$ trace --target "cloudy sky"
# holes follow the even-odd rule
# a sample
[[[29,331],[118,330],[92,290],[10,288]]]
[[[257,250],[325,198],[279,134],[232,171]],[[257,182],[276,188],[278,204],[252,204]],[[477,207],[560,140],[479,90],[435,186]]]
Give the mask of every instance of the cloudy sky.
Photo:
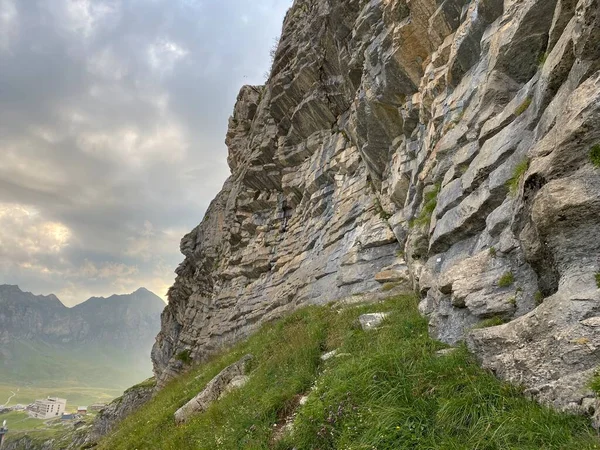
[[[19,284],[21,288],[39,294],[54,293],[69,306],[93,296],[132,292],[142,285],[163,297],[174,278],[173,271],[183,258],[179,253],[180,238],[199,223],[207,206],[229,173],[223,141],[230,113],[241,84],[261,84],[269,65],[269,50],[281,29],[283,17],[292,0],[0,0],[0,283]]]

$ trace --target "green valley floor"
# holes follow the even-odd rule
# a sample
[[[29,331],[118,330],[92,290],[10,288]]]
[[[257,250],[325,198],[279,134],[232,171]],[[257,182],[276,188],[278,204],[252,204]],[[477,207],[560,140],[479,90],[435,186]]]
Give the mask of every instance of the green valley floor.
[[[479,367],[464,347],[441,357],[436,352],[446,347],[428,337],[426,320],[419,315],[415,297],[399,296],[378,304],[340,309],[336,306],[307,307],[285,319],[265,326],[251,338],[206,364],[190,368],[186,374],[173,381],[143,408],[123,422],[115,432],[98,445],[101,450],[158,449],[172,450],[191,449],[354,449],[443,449],[496,450],[519,449],[600,449],[600,441],[586,418],[556,412],[526,399],[518,388],[503,383]],[[247,353],[254,354],[249,383],[232,392],[182,426],[175,426],[173,413],[194,396],[221,370]],[[379,329],[363,331],[356,321],[360,314],[383,311],[391,313]],[[337,356],[322,362],[321,354],[337,349]],[[293,421],[291,428],[283,425]],[[308,394],[306,401],[298,400]]]

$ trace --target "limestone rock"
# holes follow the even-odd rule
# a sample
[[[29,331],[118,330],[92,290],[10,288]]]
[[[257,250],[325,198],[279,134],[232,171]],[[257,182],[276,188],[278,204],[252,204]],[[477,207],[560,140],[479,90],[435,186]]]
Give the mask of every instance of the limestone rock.
[[[583,382],[600,364],[598,359],[600,300],[595,276],[600,270],[600,169],[590,160],[591,149],[600,143],[600,16],[597,0],[414,0],[410,1],[296,0],[286,17],[281,40],[267,85],[242,87],[227,134],[231,175],[211,205],[202,223],[181,241],[182,261],[152,354],[159,387],[185,368],[175,355],[188,348],[194,361],[203,361],[219,349],[247,336],[263,323],[309,303],[353,304],[365,299],[380,299],[381,283],[404,280],[421,296],[420,311],[429,318],[431,335],[450,344],[466,339],[481,362],[501,377],[527,386],[532,397],[560,408],[589,413],[596,401]],[[506,325],[470,332],[482,319],[498,316],[508,321]]]
[[[232,390],[243,386],[249,379],[245,376],[246,370],[246,366],[253,357],[252,355],[246,355],[238,361],[224,369],[210,381],[202,391],[187,403],[175,412],[174,417],[177,424],[185,423],[190,417],[207,409],[208,406],[217,400],[223,395]]]
[[[333,350],[331,351],[326,353],[322,355],[321,355],[320,359],[323,361],[326,361],[336,356],[338,352],[337,350]]]
[[[409,277],[408,270],[388,269],[383,270],[375,275],[375,280],[380,283],[393,283],[404,282],[408,281]]]
[[[364,314],[359,317],[359,322],[361,326],[364,331],[372,330],[378,328],[389,315],[389,313],[373,313],[369,314]]]
[[[90,445],[96,442],[102,437],[111,432],[118,423],[150,400],[154,393],[154,385],[151,384],[145,385],[135,386],[124,392],[123,396],[113,401],[98,413],[95,419],[90,430],[80,437],[80,441],[72,443],[78,448],[84,445]]]

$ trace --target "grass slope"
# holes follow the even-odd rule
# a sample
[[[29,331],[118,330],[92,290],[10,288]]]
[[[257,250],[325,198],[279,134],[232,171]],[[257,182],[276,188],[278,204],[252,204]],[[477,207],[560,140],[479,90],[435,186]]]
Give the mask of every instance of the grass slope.
[[[13,411],[5,414],[0,414],[0,423],[6,420],[10,428],[11,433],[18,431],[28,431],[37,429],[44,428],[44,420],[31,418],[29,416],[26,412],[17,412]]]
[[[436,357],[435,352],[445,346],[428,338],[426,321],[418,314],[416,300],[411,297],[396,297],[383,304],[349,309],[339,312],[327,307],[308,307],[279,322],[264,327],[246,342],[173,381],[142,409],[125,420],[115,433],[101,442],[99,448],[110,450],[143,448],[164,449],[374,449],[491,449],[591,449],[600,447],[599,441],[585,418],[558,413],[525,399],[518,389],[498,381],[489,373],[479,368],[464,348],[448,356]],[[213,376],[247,352],[256,355],[250,381],[245,387],[229,394],[183,426],[174,426],[173,413],[202,389]],[[355,324],[359,314],[373,311],[392,311],[382,329],[364,332]],[[300,394],[309,393],[308,401],[298,410],[292,433],[276,443],[273,438],[274,431],[294,409]],[[339,348],[340,356],[321,363],[320,356],[323,352]]]

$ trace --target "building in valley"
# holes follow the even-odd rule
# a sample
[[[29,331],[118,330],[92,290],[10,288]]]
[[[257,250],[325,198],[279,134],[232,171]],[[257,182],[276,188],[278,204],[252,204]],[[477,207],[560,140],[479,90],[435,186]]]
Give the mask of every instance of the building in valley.
[[[29,416],[33,418],[46,419],[61,417],[66,408],[67,400],[55,397],[49,397],[44,400],[38,400],[28,408]]]

